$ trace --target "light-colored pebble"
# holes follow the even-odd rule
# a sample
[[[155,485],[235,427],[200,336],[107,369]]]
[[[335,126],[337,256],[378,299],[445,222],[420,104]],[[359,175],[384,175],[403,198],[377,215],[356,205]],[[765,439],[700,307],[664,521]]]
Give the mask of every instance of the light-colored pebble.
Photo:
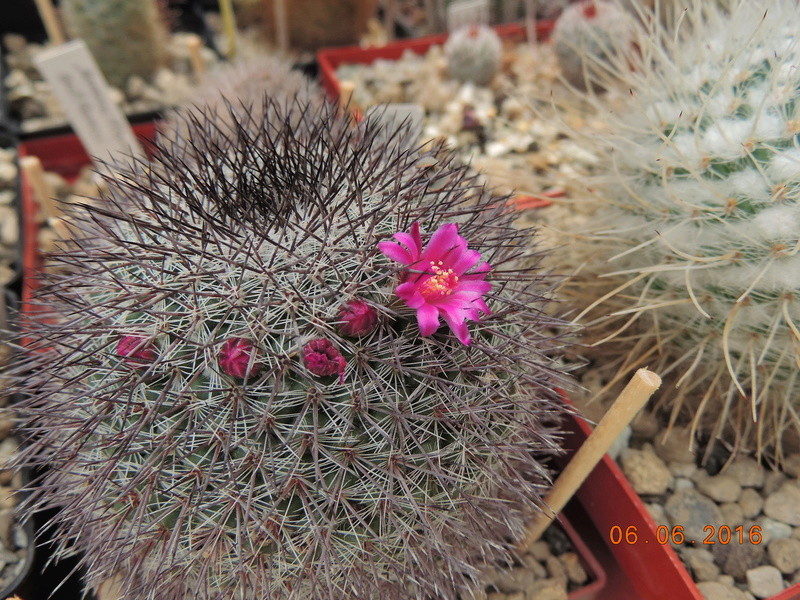
[[[537,560],[543,562],[552,555],[549,546],[546,542],[540,540],[530,545],[528,549],[528,553],[533,556]]]
[[[759,488],[763,486],[766,473],[764,468],[755,460],[749,457],[740,457],[733,461],[730,466],[724,473],[729,476],[733,477],[742,487],[750,487]]]
[[[788,456],[785,460],[783,464],[783,472],[795,478],[800,478],[800,453],[795,453]]]
[[[760,514],[763,507],[764,501],[763,497],[755,490],[751,488],[744,488],[739,498],[738,503],[741,508],[745,518],[752,519],[756,517]]]
[[[785,474],[779,471],[769,471],[765,476],[764,484],[761,492],[765,497],[780,489],[787,480],[787,478]]]
[[[673,481],[672,485],[672,489],[675,491],[690,489],[694,489],[696,487],[694,482],[690,478],[682,477],[676,477]]]
[[[565,568],[561,561],[556,556],[550,556],[546,561],[546,567],[550,578],[559,581],[566,582],[568,579],[567,573]]]
[[[544,580],[527,590],[526,596],[526,600],[568,600],[567,590],[563,582],[554,580]]]
[[[728,502],[719,506],[722,513],[724,522],[727,525],[732,529],[744,522],[745,518],[743,511],[739,504],[735,502]]]
[[[742,489],[737,480],[730,476],[722,475],[701,477],[697,482],[697,489],[712,499],[719,503],[733,502],[737,501]]]
[[[657,525],[669,525],[669,521],[665,510],[662,504],[653,502],[655,503],[645,503],[646,508],[653,518]]]
[[[768,543],[776,539],[785,539],[791,537],[792,529],[788,524],[765,516],[759,516],[754,523],[760,527],[763,538],[762,543]]]
[[[672,461],[668,463],[668,467],[673,476],[691,479],[698,470],[695,464],[691,462],[680,462]]]
[[[567,576],[570,582],[577,585],[583,585],[588,579],[588,575],[580,562],[579,558],[575,552],[566,552],[559,557],[565,568]]]
[[[622,469],[636,492],[645,495],[659,495],[667,491],[672,480],[672,475],[664,462],[653,452],[645,450],[630,449],[622,450],[620,457]]]
[[[705,600],[746,600],[745,594],[740,590],[734,586],[716,582],[702,582],[697,585],[700,592]]]
[[[765,515],[782,522],[794,526],[800,525],[800,487],[797,483],[791,482],[783,484],[780,489],[768,495],[765,501],[763,510]]]
[[[690,450],[691,435],[689,427],[675,426],[665,440],[663,433],[659,433],[654,442],[654,449],[656,454],[666,462],[672,462],[695,463],[695,453]]]
[[[785,575],[789,575],[800,569],[800,540],[790,538],[786,539],[775,539],[770,542],[767,548],[767,554],[772,565]]]
[[[779,570],[773,566],[765,565],[747,571],[746,577],[749,591],[757,598],[761,599],[776,595],[782,591],[784,587],[782,576]]]
[[[715,564],[713,555],[710,551],[699,548],[688,548],[682,553],[685,559],[694,576],[695,581],[701,582],[706,581],[716,581],[720,574],[719,567]]]
[[[664,506],[670,523],[683,526],[685,535],[687,540],[702,541],[706,536],[705,527],[710,526],[717,528],[724,523],[721,511],[713,501],[695,490],[682,490],[671,495]]]

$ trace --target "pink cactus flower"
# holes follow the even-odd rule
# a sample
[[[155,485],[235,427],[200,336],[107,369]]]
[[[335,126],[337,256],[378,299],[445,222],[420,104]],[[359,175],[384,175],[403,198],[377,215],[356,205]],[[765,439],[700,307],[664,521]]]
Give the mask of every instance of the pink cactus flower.
[[[342,335],[353,337],[363,336],[375,330],[378,322],[378,314],[375,308],[366,303],[363,299],[356,297],[344,304],[339,311],[337,321],[339,321],[338,329]]]
[[[306,367],[311,373],[321,376],[327,376],[338,374],[340,383],[344,381],[344,373],[346,365],[346,360],[330,340],[323,338],[319,338],[309,341],[303,348],[302,355]]]
[[[431,237],[423,249],[418,221],[414,222],[409,233],[401,232],[394,234],[395,241],[385,241],[378,244],[380,251],[390,259],[408,266],[409,270],[396,290],[396,294],[412,308],[416,309],[420,331],[423,336],[431,335],[440,327],[441,316],[462,344],[469,345],[472,341],[465,321],[479,321],[479,313],[491,314],[482,296],[490,291],[492,284],[484,280],[491,265],[481,261],[480,253],[467,247],[467,240],[459,235],[456,224],[443,224]]]
[[[219,352],[218,359],[221,370],[228,375],[242,379],[256,375],[262,366],[255,361],[254,355],[258,351],[252,342],[244,338],[236,337],[232,337],[224,342]]]
[[[151,342],[146,337],[135,335],[123,335],[119,340],[116,347],[116,354],[121,357],[125,358],[126,362],[134,366],[143,366],[156,360],[157,355]]]

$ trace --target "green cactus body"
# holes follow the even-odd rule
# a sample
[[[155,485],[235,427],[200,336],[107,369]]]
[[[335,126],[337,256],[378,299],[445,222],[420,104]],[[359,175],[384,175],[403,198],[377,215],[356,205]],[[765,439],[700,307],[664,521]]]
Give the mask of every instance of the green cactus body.
[[[107,79],[111,85],[124,89],[128,78],[136,74],[148,80],[162,66],[166,63],[168,31],[161,17],[156,0],[62,0],[60,8],[69,34],[85,41]]]
[[[663,351],[676,373],[683,373],[673,407],[675,416],[688,397],[698,423],[710,434],[717,435],[728,425],[738,443],[778,450],[786,428],[797,429],[796,413],[800,396],[800,158],[800,68],[800,42],[796,37],[800,16],[794,0],[773,0],[755,5],[746,1],[720,10],[715,4],[694,3],[677,35],[671,31],[641,37],[642,59],[634,70],[623,75],[621,99],[607,115],[608,132],[588,140],[600,160],[602,179],[591,184],[600,197],[596,206],[605,230],[583,249],[598,270],[608,270],[601,262],[611,259],[609,285],[620,288],[615,301],[621,317],[647,316],[648,329],[635,353],[652,344]]]
[[[537,458],[557,450],[552,418],[560,411],[554,386],[564,384],[551,354],[560,343],[549,331],[560,324],[543,313],[550,291],[528,247],[531,232],[515,228],[503,202],[478,186],[475,177],[443,150],[411,151],[369,121],[356,126],[334,106],[297,106],[303,117],[261,124],[245,121],[230,130],[226,141],[201,134],[214,128],[214,111],[192,113],[191,140],[162,142],[155,163],[111,181],[106,204],[74,216],[87,237],[64,261],[73,267],[70,277],[53,278],[43,300],[59,314],[57,321],[32,321],[24,331],[45,351],[35,361],[42,371],[19,380],[26,398],[19,407],[33,442],[21,462],[52,466],[31,502],[34,507],[59,506],[60,553],[80,550],[91,581],[119,574],[127,597],[162,600],[264,598],[456,598],[476,576],[482,561],[505,557],[546,488],[546,471]],[[411,274],[377,248],[417,222],[428,239],[433,231],[452,223],[490,265],[489,314],[468,323],[472,342],[467,346],[445,329],[423,336],[414,311],[400,300],[398,283]],[[451,271],[439,273],[424,290],[432,294],[455,282]]]
[[[502,43],[498,35],[490,28],[482,26],[470,26],[452,32],[444,46],[448,71],[451,77],[462,82],[472,82],[478,85],[488,85],[492,80],[500,65],[502,54]]]

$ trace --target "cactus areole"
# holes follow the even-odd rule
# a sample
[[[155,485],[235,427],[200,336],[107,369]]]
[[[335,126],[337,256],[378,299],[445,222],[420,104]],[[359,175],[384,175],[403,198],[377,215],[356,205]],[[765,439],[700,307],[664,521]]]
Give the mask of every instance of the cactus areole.
[[[560,322],[543,312],[557,281],[544,277],[530,244],[531,232],[512,226],[513,215],[444,149],[410,150],[402,132],[385,132],[376,124],[356,124],[330,106],[281,104],[259,114],[293,113],[273,121],[221,118],[193,107],[185,138],[159,142],[157,158],[109,180],[104,202],[74,209],[85,236],[69,256],[53,257],[69,274],[50,273],[39,299],[53,316],[24,325],[33,350],[18,366],[23,429],[30,442],[19,463],[50,466],[27,503],[34,509],[57,507],[58,555],[79,553],[90,582],[117,576],[125,598],[160,600],[455,598],[473,585],[485,561],[505,559],[547,488],[548,473],[539,460],[557,449],[554,419],[560,409],[556,388],[566,383],[555,362]]]

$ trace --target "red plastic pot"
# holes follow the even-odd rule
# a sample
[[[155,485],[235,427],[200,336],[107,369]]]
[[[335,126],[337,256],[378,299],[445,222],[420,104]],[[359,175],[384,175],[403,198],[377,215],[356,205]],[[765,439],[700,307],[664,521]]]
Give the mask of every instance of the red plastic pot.
[[[420,55],[426,53],[431,46],[445,44],[448,34],[438,34],[429,36],[394,42],[380,47],[363,48],[356,46],[323,49],[317,52],[317,59],[321,82],[328,95],[333,99],[339,99],[341,91],[340,83],[336,76],[336,69],[343,64],[370,64],[379,59],[398,60],[408,50]],[[545,193],[537,196],[521,196],[510,201],[509,205],[521,210],[546,207],[553,203]],[[524,25],[515,23],[498,26],[494,28],[498,35],[505,40],[522,42],[528,37]],[[552,32],[554,21],[537,21],[536,26],[537,39],[546,40]]]
[[[45,171],[56,172],[70,182],[74,181],[83,167],[90,163],[90,159],[78,138],[71,134],[31,139],[21,142],[18,147],[19,157],[34,156],[39,158]],[[22,303],[21,310],[23,314],[30,314],[36,310],[32,303],[33,294],[39,286],[37,272],[41,266],[40,254],[38,248],[38,241],[39,224],[36,218],[39,209],[32,189],[23,172],[21,179],[21,196],[23,241],[22,258]],[[152,122],[133,125],[134,133],[148,151],[148,141],[154,139],[156,132],[156,125]]]

